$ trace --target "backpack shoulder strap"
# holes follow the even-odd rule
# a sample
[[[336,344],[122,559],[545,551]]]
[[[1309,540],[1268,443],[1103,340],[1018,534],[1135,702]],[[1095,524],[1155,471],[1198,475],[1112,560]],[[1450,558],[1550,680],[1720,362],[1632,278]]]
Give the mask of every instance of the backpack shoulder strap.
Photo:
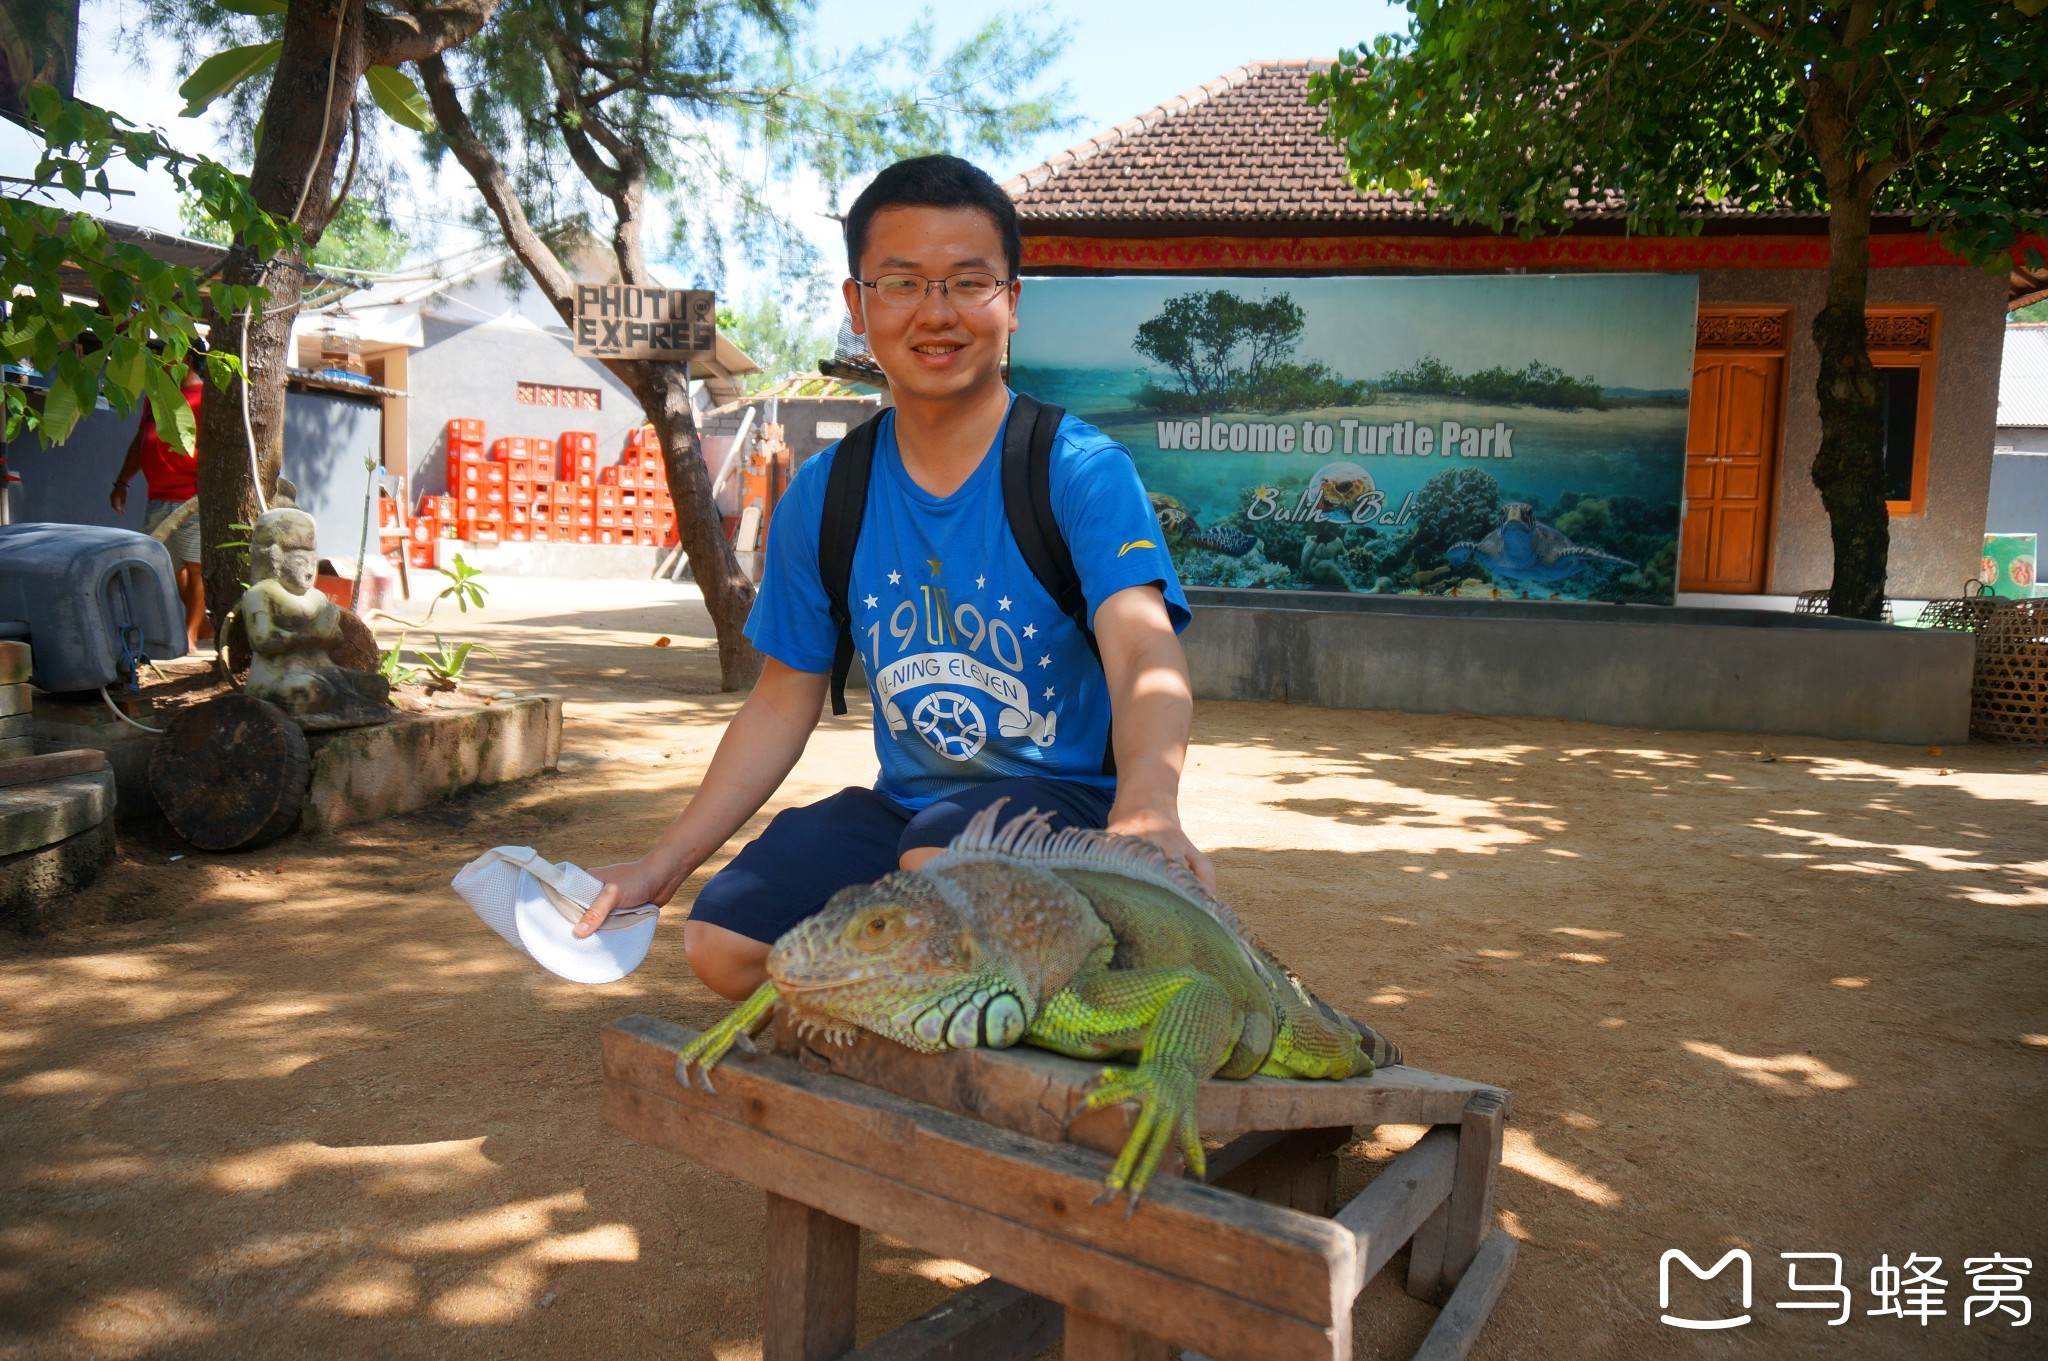
[[[819,575],[838,634],[830,680],[832,711],[836,716],[848,713],[844,689],[854,654],[849,599],[851,567],[864,516],[878,426],[886,410],[859,425],[840,440],[830,468],[823,503],[818,542]]]
[[[1085,593],[1068,544],[1056,518],[1050,484],[1053,449],[1065,411],[1020,393],[1015,397],[1005,429],[1002,472],[1005,514],[1012,536],[1031,571],[1062,612],[1074,622],[1099,665],[1102,655],[1088,615]],[[1102,767],[1104,774],[1115,774],[1113,741],[1106,736]]]
[[[1084,592],[1068,546],[1055,516],[1050,485],[1052,451],[1064,410],[1020,394],[1015,399],[1005,430],[1002,469],[1005,515],[1014,539],[1034,576],[1063,612],[1078,625],[1093,651],[1097,646],[1087,616]]]

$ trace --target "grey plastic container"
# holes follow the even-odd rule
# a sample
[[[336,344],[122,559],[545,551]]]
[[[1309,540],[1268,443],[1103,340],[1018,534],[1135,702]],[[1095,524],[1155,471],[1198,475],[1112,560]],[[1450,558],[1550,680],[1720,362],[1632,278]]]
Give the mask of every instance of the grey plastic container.
[[[0,630],[10,623],[25,624],[33,653],[32,685],[46,691],[75,691],[126,683],[135,651],[155,661],[183,656],[187,650],[183,613],[170,556],[164,545],[147,535],[117,528],[49,523],[0,526]]]

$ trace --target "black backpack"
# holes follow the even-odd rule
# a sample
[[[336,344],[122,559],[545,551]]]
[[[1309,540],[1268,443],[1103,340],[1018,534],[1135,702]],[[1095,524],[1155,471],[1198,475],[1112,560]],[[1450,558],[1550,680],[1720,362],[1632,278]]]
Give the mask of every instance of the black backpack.
[[[1079,628],[1099,666],[1100,650],[1088,620],[1085,596],[1067,544],[1054,515],[1050,486],[1051,454],[1064,410],[1018,393],[1006,418],[1001,447],[1003,503],[1010,532],[1032,573],[1060,609]],[[821,518],[818,553],[820,574],[838,635],[831,675],[832,713],[846,714],[845,687],[855,651],[849,598],[851,567],[865,510],[877,430],[882,413],[856,427],[840,441],[828,477]],[[1114,773],[1113,753],[1106,742],[1103,772]]]

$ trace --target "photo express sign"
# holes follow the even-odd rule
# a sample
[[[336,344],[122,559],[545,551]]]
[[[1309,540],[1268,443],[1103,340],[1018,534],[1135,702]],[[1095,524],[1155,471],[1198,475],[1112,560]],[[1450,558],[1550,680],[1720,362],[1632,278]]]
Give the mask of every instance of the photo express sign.
[[[575,318],[572,329],[573,353],[580,357],[599,359],[683,361],[711,356],[716,336],[714,293],[707,290],[686,290],[613,284],[578,284],[576,290]]]

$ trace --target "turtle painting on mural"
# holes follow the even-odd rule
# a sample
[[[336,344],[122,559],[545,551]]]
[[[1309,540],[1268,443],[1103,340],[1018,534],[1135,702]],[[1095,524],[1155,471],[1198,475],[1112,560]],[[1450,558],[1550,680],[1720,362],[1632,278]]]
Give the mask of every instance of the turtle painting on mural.
[[[1446,550],[1446,558],[1455,565],[1478,559],[1493,575],[1533,585],[1549,585],[1572,577],[1588,566],[1633,567],[1637,564],[1595,548],[1576,546],[1566,534],[1535,519],[1530,504],[1517,501],[1504,506],[1504,522],[1480,540],[1455,543]]]
[[[1316,493],[1316,507],[1321,518],[1332,520],[1344,520],[1353,518],[1359,507],[1378,489],[1369,472],[1358,463],[1340,461],[1325,465],[1310,478],[1310,485]]]
[[[1168,548],[1197,547],[1227,556],[1240,557],[1248,553],[1258,542],[1252,535],[1232,527],[1200,528],[1191,512],[1177,499],[1164,493],[1150,493],[1150,500]]]

